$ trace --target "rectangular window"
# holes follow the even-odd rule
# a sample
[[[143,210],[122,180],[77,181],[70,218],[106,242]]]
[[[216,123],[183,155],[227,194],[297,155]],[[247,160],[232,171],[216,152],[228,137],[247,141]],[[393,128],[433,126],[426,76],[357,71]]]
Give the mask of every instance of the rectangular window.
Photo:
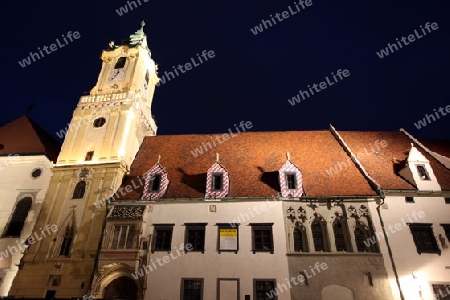
[[[253,253],[260,251],[273,253],[274,249],[273,241],[272,228],[273,223],[267,224],[260,224],[254,223],[249,225],[253,226],[252,227],[252,241]]]
[[[274,300],[278,299],[277,296],[275,289],[276,285],[276,281],[273,279],[254,279],[254,300]]]
[[[442,254],[437,244],[437,242],[433,233],[432,224],[422,224],[416,223],[414,224],[409,224],[410,229],[413,236],[413,239],[419,254],[424,253],[435,253]]]
[[[192,251],[199,251],[204,252],[205,238],[205,229],[206,223],[189,223],[191,224],[186,224],[186,230],[185,245],[190,244],[191,246]]]
[[[414,203],[415,201],[414,202],[414,197],[406,197],[405,200],[406,203]]]
[[[181,290],[182,288],[181,295],[181,300],[202,300],[203,298],[203,278],[184,278],[183,280],[182,278]]]
[[[286,181],[288,189],[296,189],[297,187],[296,178],[295,174],[289,173],[287,173],[286,176]]]
[[[155,224],[154,235],[154,242],[152,250],[154,250],[151,252],[158,251],[171,251],[171,244],[173,229],[173,225],[175,224]]]
[[[430,178],[427,171],[426,170],[424,165],[417,165],[417,170],[422,181],[423,180],[430,180]]]
[[[117,61],[115,65],[114,69],[120,69],[124,67],[126,61],[126,57],[120,57]]]
[[[445,203],[448,204],[450,204],[450,197],[446,197],[445,199]]]
[[[238,228],[239,224],[233,224],[233,226],[228,223],[224,224],[225,223],[219,223],[217,224],[218,228],[218,249],[219,253],[222,251],[233,251],[237,254],[238,249],[239,241],[238,243],[239,233]]]
[[[151,184],[151,188],[150,191],[153,192],[159,191],[161,183],[161,174],[153,174],[153,179]]]
[[[109,249],[116,250],[130,249],[134,249],[135,247],[135,238],[136,236],[135,225],[118,225],[114,227],[112,241]]]
[[[432,284],[433,291],[435,299],[438,300],[450,300],[450,283],[446,283],[448,284]]]
[[[222,190],[223,174],[221,173],[213,173],[212,176],[212,185],[211,189],[214,190]]]
[[[45,296],[45,300],[51,300],[55,299],[56,294],[56,290],[47,290]]]
[[[91,161],[93,157],[94,153],[94,151],[91,151],[87,152],[85,157],[85,161]]]

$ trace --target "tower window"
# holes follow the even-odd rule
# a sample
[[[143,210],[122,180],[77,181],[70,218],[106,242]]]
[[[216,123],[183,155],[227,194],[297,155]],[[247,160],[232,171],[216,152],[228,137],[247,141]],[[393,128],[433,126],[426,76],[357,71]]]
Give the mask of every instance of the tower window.
[[[86,153],[85,160],[86,161],[91,161],[93,157],[94,153],[94,151],[89,151]]]
[[[296,181],[295,174],[288,174],[290,173],[286,174],[286,181],[288,189],[296,189],[297,183],[296,185]]]
[[[153,192],[159,191],[159,190],[161,186],[161,174],[153,174],[153,181],[151,185],[150,191]]]
[[[427,171],[426,170],[424,165],[417,165],[417,170],[422,181],[423,180],[430,180],[430,178]]]
[[[85,181],[81,181],[77,183],[73,192],[73,199],[79,199],[83,198],[85,193],[86,183]]]
[[[221,173],[216,173],[212,174],[212,190],[222,190],[223,174]]]
[[[74,229],[73,225],[71,225],[66,227],[63,238],[60,248],[59,255],[62,256],[69,256],[70,252],[70,249],[73,241],[74,233]]]
[[[106,123],[106,119],[102,117],[100,118],[98,118],[94,120],[93,126],[97,128],[100,127],[101,127]]]
[[[149,73],[147,70],[145,77],[145,81],[148,85],[149,81]]]
[[[115,65],[114,69],[120,69],[124,67],[126,61],[126,57],[120,57],[117,61]]]

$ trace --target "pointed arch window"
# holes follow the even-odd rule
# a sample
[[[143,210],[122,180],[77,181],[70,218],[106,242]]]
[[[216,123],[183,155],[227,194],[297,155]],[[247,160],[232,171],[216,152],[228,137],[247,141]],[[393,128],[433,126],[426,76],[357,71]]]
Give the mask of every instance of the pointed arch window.
[[[66,230],[65,228],[64,234],[62,238],[62,240],[59,251],[59,256],[68,256],[70,255],[70,251],[73,241],[75,231],[74,230],[74,226],[72,225],[67,225]]]
[[[326,233],[325,228],[324,228],[326,224],[322,224],[322,223],[318,221],[314,221],[311,225],[312,237],[313,235],[314,249],[316,251],[321,251],[328,252],[327,234]]]
[[[73,199],[80,199],[84,197],[86,186],[86,182],[84,181],[79,181],[75,187],[73,193]]]
[[[4,233],[3,237],[19,237],[23,228],[30,209],[32,205],[32,197],[25,197],[18,202],[15,208],[11,218]]]
[[[306,231],[302,228],[298,227],[293,230],[293,241],[294,251],[297,252],[307,252],[308,250],[307,244]]]
[[[364,222],[358,221],[355,228],[354,233],[357,250],[359,252],[370,252],[377,253],[378,251],[377,242],[377,238],[374,234],[370,226],[367,226]],[[367,222],[370,222],[370,219],[368,219]]]
[[[335,221],[333,225],[333,229],[334,233],[336,250],[339,251],[343,251],[350,252],[350,245],[347,232],[346,233],[346,228],[342,221]]]

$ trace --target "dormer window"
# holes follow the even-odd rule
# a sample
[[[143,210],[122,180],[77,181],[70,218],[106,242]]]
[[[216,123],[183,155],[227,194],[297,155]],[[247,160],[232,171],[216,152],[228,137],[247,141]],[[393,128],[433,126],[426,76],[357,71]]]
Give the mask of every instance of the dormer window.
[[[296,177],[294,173],[286,173],[286,180],[287,188],[290,189],[295,189],[297,188]]]
[[[212,166],[207,172],[206,189],[205,198],[218,198],[227,197],[229,192],[229,175],[227,170],[217,161]]]
[[[126,57],[120,57],[117,61],[114,67],[114,69],[120,69],[124,67],[126,61]]]
[[[430,180],[430,178],[427,171],[426,170],[424,165],[417,165],[417,170],[422,181],[423,180]]]
[[[146,200],[150,200],[163,198],[167,190],[168,186],[170,182],[168,178],[168,175],[164,167],[158,162],[148,171],[144,174],[145,181],[145,185],[144,190],[142,195],[142,199]]]
[[[300,169],[291,162],[288,154],[288,160],[284,164],[278,171],[279,175],[279,182],[281,190],[280,191],[282,197],[303,197],[303,192],[302,173]]]
[[[152,192],[156,192],[160,190],[161,184],[161,174],[157,173],[159,174],[152,174],[153,180],[152,184],[151,182],[151,187],[150,191]]]
[[[214,191],[218,191],[222,190],[223,186],[223,174],[221,173],[213,173],[212,176],[212,184],[211,189]]]

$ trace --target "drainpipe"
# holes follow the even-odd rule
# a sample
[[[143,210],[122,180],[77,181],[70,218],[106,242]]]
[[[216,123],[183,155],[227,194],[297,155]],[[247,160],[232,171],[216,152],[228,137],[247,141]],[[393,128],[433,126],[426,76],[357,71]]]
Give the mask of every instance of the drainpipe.
[[[378,204],[376,208],[380,222],[384,237],[388,250],[389,257],[391,262],[392,269],[393,269],[396,281],[399,291],[401,300],[405,300],[400,283],[399,278],[396,267],[396,265],[393,258],[391,247],[389,243],[388,236],[385,229],[384,222],[382,218],[380,208],[385,202],[385,196],[384,191],[380,189],[379,191],[381,198],[380,204]]]

